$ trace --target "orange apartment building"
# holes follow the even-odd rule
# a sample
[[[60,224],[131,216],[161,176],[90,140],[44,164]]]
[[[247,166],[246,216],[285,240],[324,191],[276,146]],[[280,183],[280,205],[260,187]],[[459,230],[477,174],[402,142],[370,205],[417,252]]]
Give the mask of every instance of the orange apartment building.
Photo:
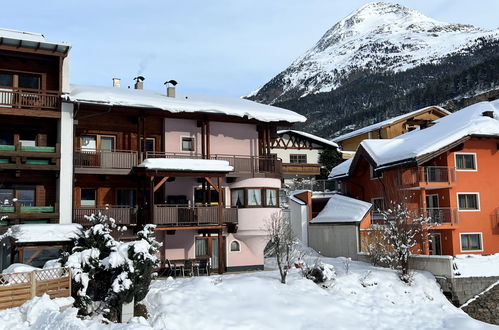
[[[392,201],[405,203],[407,207],[431,218],[433,225],[430,233],[431,243],[424,253],[448,255],[467,254],[490,254],[499,252],[499,196],[497,192],[497,184],[499,178],[499,101],[476,104],[437,120],[431,127],[410,132],[393,139],[383,140],[378,139],[362,141],[354,157],[333,168],[330,178],[341,182],[342,193],[347,196],[373,203],[373,211],[370,218],[366,218],[360,228],[368,228],[373,224],[381,220],[379,210],[385,209]]]

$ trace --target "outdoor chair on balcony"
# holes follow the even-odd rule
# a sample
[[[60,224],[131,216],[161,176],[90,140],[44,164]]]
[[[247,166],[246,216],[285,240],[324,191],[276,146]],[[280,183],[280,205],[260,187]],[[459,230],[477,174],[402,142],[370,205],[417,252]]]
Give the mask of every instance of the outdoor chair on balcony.
[[[187,259],[184,262],[184,272],[183,276],[187,275],[192,277],[193,275],[194,277],[194,264],[193,260]]]
[[[172,268],[169,269],[173,269],[173,271],[172,273],[174,277],[177,277],[179,275],[185,276],[185,272],[184,263],[183,261],[171,261],[167,259],[166,263]]]
[[[210,263],[208,258],[204,258],[202,259],[198,259],[196,265],[197,271],[197,275],[199,276],[202,274],[206,274],[208,277],[210,274]]]

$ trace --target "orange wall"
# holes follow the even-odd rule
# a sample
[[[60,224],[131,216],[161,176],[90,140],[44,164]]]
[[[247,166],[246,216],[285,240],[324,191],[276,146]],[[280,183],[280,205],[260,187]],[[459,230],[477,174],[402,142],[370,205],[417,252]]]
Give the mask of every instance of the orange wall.
[[[452,255],[467,253],[486,254],[499,253],[499,192],[498,188],[499,178],[499,139],[482,139],[474,138],[464,143],[458,151],[446,152],[424,165],[431,166],[444,166],[455,167],[455,152],[461,152],[476,153],[477,171],[456,171],[456,182],[449,188],[426,190],[426,195],[438,193],[439,207],[449,207],[458,209],[457,197],[457,193],[464,192],[479,192],[480,211],[458,211],[459,223],[451,226],[447,225],[436,227],[431,231],[441,233],[442,253]],[[343,182],[343,191],[347,196],[370,202],[373,197],[384,197],[387,204],[391,201],[401,202],[405,201],[408,208],[423,208],[422,190],[404,190],[396,185],[396,176],[399,169],[392,169],[385,171],[381,179],[370,179],[370,164],[362,157],[353,172],[352,176]],[[460,240],[460,233],[482,233],[483,250],[474,252],[461,251]]]

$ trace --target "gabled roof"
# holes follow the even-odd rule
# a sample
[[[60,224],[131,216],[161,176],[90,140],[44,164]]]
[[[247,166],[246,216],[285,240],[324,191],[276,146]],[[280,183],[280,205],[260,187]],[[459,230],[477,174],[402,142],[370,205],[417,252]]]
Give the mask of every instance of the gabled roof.
[[[378,130],[386,126],[388,126],[425,112],[431,109],[433,110],[442,112],[444,114],[449,115],[450,112],[440,107],[436,106],[430,106],[397,116],[374,124],[367,126],[340,136],[332,139],[332,141],[336,142],[340,142],[347,139],[366,133],[373,131]]]
[[[292,134],[298,135],[304,138],[311,140],[316,143],[322,145],[338,148],[338,144],[332,141],[306,132],[295,130],[281,130],[277,131],[277,135]]]
[[[220,114],[239,117],[244,117],[264,122],[286,122],[293,123],[306,121],[306,117],[289,110],[258,103],[244,99],[218,96],[190,95],[178,95],[174,98],[168,97],[164,94],[155,91],[109,87],[75,85],[71,85],[71,92],[63,97],[67,101],[78,103],[101,105],[158,109],[163,110],[173,113],[203,113]]]
[[[311,220],[311,224],[328,223],[356,223],[362,221],[370,210],[373,204],[367,202],[341,195],[335,193],[329,200],[324,208],[316,217]]]
[[[494,137],[499,138],[499,99],[491,102],[483,102],[472,105],[445,117],[436,120],[433,126],[420,130],[409,132],[392,139],[375,139],[362,141],[354,158],[346,161],[335,167],[330,173],[329,178],[340,178],[348,175],[352,164],[363,154],[368,157],[373,166],[378,169],[396,166],[406,162],[421,163],[430,159],[473,136],[488,137]]]

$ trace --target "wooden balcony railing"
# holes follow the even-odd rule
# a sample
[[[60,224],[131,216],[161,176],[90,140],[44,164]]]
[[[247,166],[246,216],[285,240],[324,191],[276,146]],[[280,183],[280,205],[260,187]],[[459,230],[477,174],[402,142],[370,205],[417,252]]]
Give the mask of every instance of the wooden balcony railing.
[[[293,163],[283,163],[282,165],[284,174],[295,175],[320,175],[320,171],[321,167],[319,164],[294,163]]]
[[[0,225],[11,225],[25,223],[31,223],[38,222],[43,223],[56,222],[59,217],[59,212],[57,203],[53,206],[23,206],[20,202],[16,202],[11,205],[0,205]]]
[[[156,204],[154,207],[153,223],[158,225],[167,226],[191,226],[214,225],[220,224],[219,217],[219,206],[197,206],[193,207],[164,204]],[[223,223],[238,223],[238,214],[236,208],[222,208],[223,216]]]
[[[275,157],[267,157],[253,156],[239,155],[211,154],[210,159],[227,161],[234,169],[230,175],[239,176],[264,177],[268,176],[271,177],[280,177],[282,172],[282,161]],[[147,158],[168,158],[191,159],[202,159],[202,154],[192,153],[153,152],[147,152]]]
[[[75,168],[86,168],[118,170],[130,170],[138,164],[137,151],[126,151],[122,150],[116,151],[94,150],[85,150],[80,149],[75,151],[74,156],[74,164]]]
[[[60,151],[60,144],[56,144],[56,147],[44,146],[24,146],[20,143],[13,145],[0,145],[0,169],[59,169]]]
[[[456,175],[455,168],[442,166],[429,166],[425,167],[415,167],[404,169],[400,169],[396,178],[396,183],[400,186],[404,187],[421,186],[449,186],[456,182]]]
[[[60,95],[58,91],[39,90],[39,89],[0,88],[0,108],[26,109],[37,110],[53,110],[58,111],[60,108]]]
[[[137,223],[137,208],[133,207],[125,206],[102,206],[98,207],[84,207],[74,208],[73,213],[73,222],[78,223],[84,225],[91,225],[91,221],[87,220],[87,216],[91,216],[93,214],[98,214],[99,212],[106,216],[115,220],[116,224],[123,225],[133,225]]]

